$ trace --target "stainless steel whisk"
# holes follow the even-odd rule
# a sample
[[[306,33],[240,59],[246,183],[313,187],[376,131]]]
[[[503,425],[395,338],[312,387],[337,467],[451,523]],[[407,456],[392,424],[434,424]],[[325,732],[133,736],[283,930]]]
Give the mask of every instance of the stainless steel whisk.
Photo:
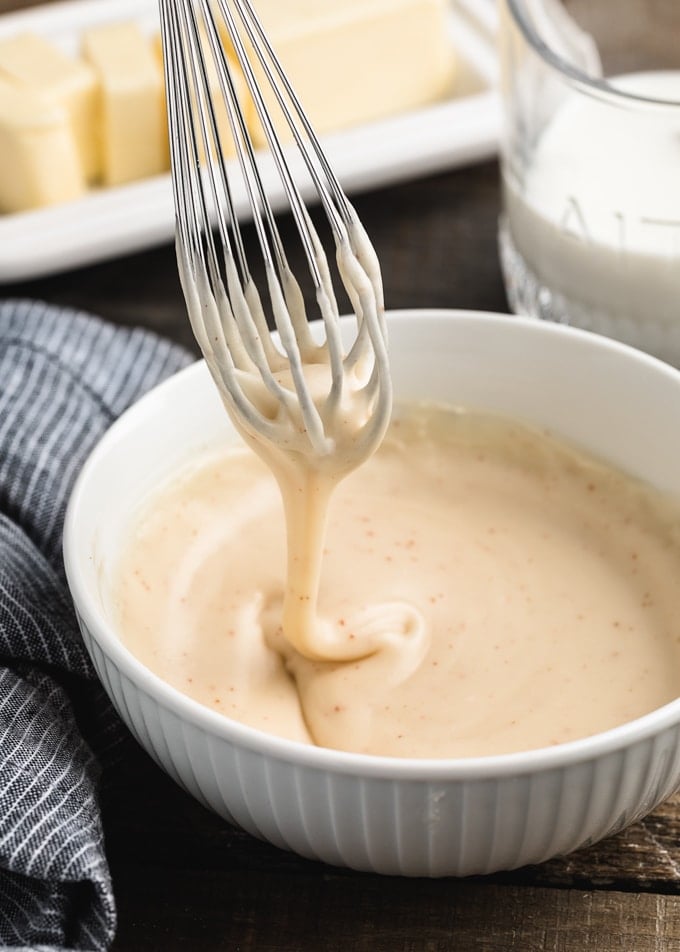
[[[353,454],[367,457],[383,436],[392,407],[381,276],[376,254],[328,162],[292,88],[271,47],[250,0],[159,0],[166,81],[179,269],[194,334],[235,422],[248,435],[274,442],[282,435],[282,419],[303,421],[296,449],[309,456],[326,457],[334,451],[333,424],[340,413],[349,375],[353,375],[353,396],[364,400],[366,420],[355,440]],[[301,241],[325,332],[321,343],[310,334],[302,291],[289,266],[262,177],[223,40],[226,34],[239,64],[261,124]],[[291,168],[292,149],[298,152],[331,227],[339,275],[356,317],[356,331],[350,344],[343,349],[338,320],[339,314],[328,262]],[[280,342],[278,347],[269,334],[263,303],[248,266],[229,180],[239,168],[264,264],[269,300]],[[310,392],[304,365],[326,361],[330,367],[329,384],[321,399]],[[277,413],[263,412],[261,402],[253,400],[252,377],[256,374],[277,406]],[[284,147],[267,103],[272,93],[291,144]],[[218,126],[215,94],[225,103],[229,129]],[[237,163],[228,160],[230,138],[235,146]]]

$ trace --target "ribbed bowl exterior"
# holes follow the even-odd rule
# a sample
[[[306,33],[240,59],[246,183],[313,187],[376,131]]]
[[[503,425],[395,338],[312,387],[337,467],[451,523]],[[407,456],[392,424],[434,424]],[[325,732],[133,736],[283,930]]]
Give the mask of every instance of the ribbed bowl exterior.
[[[253,835],[302,856],[353,869],[391,875],[435,877],[483,874],[537,863],[595,842],[644,816],[680,786],[680,729],[677,725],[610,753],[560,767],[488,778],[433,781],[391,777],[387,766],[384,778],[321,769],[279,759],[238,744],[180,718],[131,679],[107,656],[81,620],[82,633],[98,674],[112,702],[138,742],[177,783],[208,808]]]

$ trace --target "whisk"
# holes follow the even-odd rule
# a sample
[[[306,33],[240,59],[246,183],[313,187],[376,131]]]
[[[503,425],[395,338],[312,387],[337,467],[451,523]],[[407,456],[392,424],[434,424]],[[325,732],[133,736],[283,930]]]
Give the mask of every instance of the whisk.
[[[237,427],[253,441],[274,444],[294,429],[294,444],[287,447],[320,462],[337,452],[339,425],[349,395],[365,407],[362,425],[351,437],[354,464],[369,455],[382,437],[392,409],[381,276],[377,257],[357,216],[331,168],[249,0],[160,0],[176,220],[176,241],[179,269],[194,334]],[[302,290],[288,263],[246,121],[230,57],[236,57],[254,105],[303,248],[324,332],[320,341],[310,330]],[[297,153],[329,222],[334,243],[338,274],[357,319],[352,340],[343,344],[332,277],[321,240],[304,203],[290,158]],[[251,274],[237,217],[232,179],[240,171],[264,265],[268,303],[280,344],[269,335],[264,302]],[[327,386],[312,390],[306,370],[312,364],[328,365]],[[228,130],[218,120],[218,107],[226,106]],[[230,56],[224,52],[225,37],[231,44]],[[236,161],[227,157],[235,146]]]

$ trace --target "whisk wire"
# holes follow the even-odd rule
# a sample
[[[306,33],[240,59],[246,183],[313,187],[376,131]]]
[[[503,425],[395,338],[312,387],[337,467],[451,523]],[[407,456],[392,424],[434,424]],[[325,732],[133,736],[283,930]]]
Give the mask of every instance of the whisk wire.
[[[276,98],[278,105],[284,114],[313,181],[318,195],[330,220],[338,242],[349,240],[353,253],[357,255],[367,274],[379,274],[379,266],[374,252],[370,261],[363,260],[359,247],[373,248],[368,242],[357,242],[352,240],[356,231],[363,230],[355,211],[345,195],[290,82],[263,29],[250,0],[234,0],[249,38]],[[270,145],[279,146],[261,95],[254,82],[255,101],[258,105],[258,113],[265,129]],[[365,344],[364,334],[360,333],[345,364],[346,368],[354,366]],[[318,173],[308,147],[298,128],[298,121],[312,147],[314,156],[324,175],[326,183],[334,200],[335,206],[319,179]],[[378,302],[378,309],[381,320],[381,333],[385,334],[383,299]],[[285,92],[285,97],[281,92],[277,79]],[[345,227],[340,227],[338,214]],[[302,204],[302,214],[306,216],[306,210]],[[380,285],[379,281],[372,281],[373,286]],[[224,0],[219,1],[224,7]],[[294,115],[289,107],[290,102]]]
[[[191,280],[182,280],[194,332],[225,399],[245,426],[269,439],[276,438],[276,418],[252,401],[253,370],[288,420],[302,419],[302,436],[317,454],[324,455],[333,448],[324,426],[339,413],[347,373],[367,364],[361,388],[370,412],[360,438],[373,441],[386,424],[391,402],[379,264],[353,208],[348,202],[248,0],[159,0],[164,54],[177,229],[178,260],[188,268]],[[215,17],[217,12],[224,24],[256,110],[299,235],[325,331],[325,339],[318,343],[308,328],[302,291],[289,265],[260,170],[242,106]],[[357,332],[347,355],[343,351],[334,286],[321,240],[311,220],[250,61],[253,54],[273,93],[326,215],[335,243],[339,273],[357,317]],[[247,261],[225,157],[231,151],[225,135],[230,133],[264,264],[269,300],[282,349],[278,349],[269,335],[264,307]],[[329,363],[330,383],[324,398],[311,395],[304,366],[317,360]],[[210,75],[215,75],[228,120],[228,131],[221,126],[213,101],[216,91]]]
[[[232,133],[242,146],[237,153],[251,206],[262,211],[273,246],[276,269],[259,214],[255,215],[255,222],[264,262],[272,308],[283,349],[287,357],[298,404],[312,440],[320,447],[326,445],[320,415],[309,394],[304,375],[304,360],[314,349],[313,341],[307,330],[306,322],[294,321],[290,314],[304,310],[304,300],[298,284],[289,268],[272,209],[264,188],[242,112],[238,106],[221,46],[212,11],[206,1],[201,0],[210,44],[223,94],[227,95],[228,112]],[[271,367],[265,367],[256,361],[266,386],[275,397],[293,412],[293,401],[288,391],[271,376]],[[318,292],[323,283],[315,257],[309,252],[311,224],[308,220],[307,230],[301,229],[305,250],[309,257],[314,282]],[[244,67],[249,66],[229,8],[220,4],[234,46],[244,57]],[[299,193],[284,162],[277,141],[275,150],[282,163],[279,167],[286,190],[292,189],[299,201]],[[307,214],[303,206],[292,201],[293,210],[302,215]],[[245,329],[250,341],[255,343],[247,325]],[[220,160],[221,171],[224,176],[224,163]],[[196,49],[197,58],[201,56],[201,49]],[[229,95],[226,86],[228,80],[231,88]],[[298,214],[294,216],[300,229]],[[236,224],[232,219],[232,227],[236,229]]]
[[[251,423],[266,429],[266,422],[253,417],[253,409],[239,385],[235,373],[236,365],[244,361],[238,335],[229,332],[233,318],[230,301],[221,286],[218,257],[209,223],[206,195],[202,186],[196,125],[192,116],[190,96],[198,91],[197,65],[189,47],[190,32],[186,9],[162,2],[161,9],[169,114],[174,117],[171,147],[173,166],[178,172],[173,178],[177,216],[178,249],[184,253],[197,286],[204,280],[203,267],[207,266],[220,306],[189,307],[189,313],[196,338],[213,373],[222,373],[226,378],[229,392],[238,411]],[[190,87],[172,82],[172,77],[179,74],[194,80]],[[208,155],[208,136],[203,122],[201,135],[204,155]],[[228,234],[221,228],[226,255],[230,257]],[[210,176],[213,196],[217,195],[214,176]],[[184,281],[186,295],[192,293]]]
[[[266,108],[235,19],[228,5],[222,0],[217,1],[238,59],[242,66],[245,79],[254,102],[280,176],[290,201],[291,209],[303,247],[324,322],[332,321],[337,309],[329,274],[323,271],[320,262],[323,257],[320,253],[321,245],[284,155]],[[304,310],[304,301],[298,284],[289,267],[270,204],[261,183],[251,141],[247,140],[245,149],[249,166],[254,169],[260,186],[259,198],[274,245],[277,268],[277,274],[269,265],[269,255],[265,256],[265,267],[270,295],[279,306],[273,309],[282,345],[290,362],[291,370],[298,397],[308,405],[306,416],[315,419],[317,415],[308,404],[302,370],[303,361],[310,358],[318,348],[308,331],[306,321],[296,321],[289,316]],[[237,0],[236,5],[259,61],[271,76],[269,68],[240,4]],[[292,117],[283,104],[287,121],[299,142],[299,134],[293,123]],[[332,301],[330,309],[322,306],[319,299]],[[338,389],[342,382],[334,379],[333,388]],[[280,289],[286,306],[281,308]],[[308,168],[312,168],[307,156]]]
[[[275,267],[260,213],[254,216],[267,277],[267,282],[282,346],[287,357],[296,393],[296,399],[312,438],[320,445],[323,441],[323,428],[316,408],[306,392],[300,343],[304,343],[307,350],[311,347],[311,338],[307,337],[302,342],[290,316],[290,310],[303,308],[302,295],[288,265],[274,217],[255,159],[251,141],[235,96],[225,58],[219,55],[221,50],[219,36],[210,8],[204,2],[203,6],[209,38],[223,94],[227,80],[231,88],[228,103],[229,119],[234,137],[240,144],[237,154],[252,207],[261,211],[274,248]],[[250,354],[257,364],[266,386],[279,402],[293,411],[294,398],[272,375],[272,351],[266,364],[261,362],[262,350],[260,343],[263,327],[254,335],[247,308],[235,308],[236,320],[251,347],[256,347],[256,352]],[[230,288],[230,293],[240,298],[240,288]],[[220,173],[224,176],[224,163],[219,161]],[[232,216],[231,227],[238,228]],[[262,313],[258,305],[257,314]]]
[[[179,34],[185,42],[176,44],[183,73],[191,78],[190,92],[181,88],[176,101],[181,127],[186,133],[189,155],[179,147],[178,156],[182,182],[191,182],[191,188],[181,188],[181,200],[186,212],[178,218],[191,221],[193,264],[205,257],[210,278],[221,306],[206,309],[207,328],[199,327],[204,348],[219,349],[220,359],[230,367],[230,387],[237,387],[232,370],[251,369],[244,354],[253,363],[279,400],[286,396],[272,376],[272,366],[276,364],[275,350],[268,333],[261,302],[249,274],[239,229],[235,227],[236,217],[223,161],[208,165],[204,177],[208,183],[220,233],[224,255],[223,267],[229,293],[224,288],[219,258],[210,227],[207,198],[202,183],[199,155],[221,155],[224,147],[211,98],[206,65],[203,55],[197,18],[192,8],[180,7],[183,30]],[[252,289],[247,301],[237,274],[231,247],[232,235],[241,261],[241,276]],[[226,82],[233,104],[236,100],[233,83],[228,75]],[[192,117],[190,106],[191,93],[200,105]],[[232,134],[237,135],[238,119],[232,115]],[[226,206],[230,229],[223,214],[218,213]],[[239,401],[245,404],[245,398],[239,390]],[[203,332],[206,328],[209,332],[207,340]],[[233,311],[242,317],[239,322]]]
[[[315,287],[319,285],[321,280],[312,246],[306,231],[305,210],[298,188],[284,155],[281,143],[276,133],[236,21],[226,0],[217,0],[238,59],[242,65],[244,76],[272,155],[290,201],[292,213],[298,229]],[[278,88],[272,84],[273,76],[258,37],[254,32],[248,15],[255,16],[251,6],[248,11],[240,0],[231,0],[238,12],[254,53],[266,76],[314,181],[313,165],[290,111]]]

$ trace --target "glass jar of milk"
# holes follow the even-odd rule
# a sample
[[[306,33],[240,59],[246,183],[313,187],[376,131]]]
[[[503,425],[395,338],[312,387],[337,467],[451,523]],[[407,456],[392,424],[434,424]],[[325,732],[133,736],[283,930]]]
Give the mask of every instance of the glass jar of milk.
[[[513,310],[584,327],[622,340],[680,365],[680,2],[673,0],[535,0],[502,0],[502,92],[505,110],[505,126],[501,154],[503,209],[500,224],[500,252],[508,296]]]

